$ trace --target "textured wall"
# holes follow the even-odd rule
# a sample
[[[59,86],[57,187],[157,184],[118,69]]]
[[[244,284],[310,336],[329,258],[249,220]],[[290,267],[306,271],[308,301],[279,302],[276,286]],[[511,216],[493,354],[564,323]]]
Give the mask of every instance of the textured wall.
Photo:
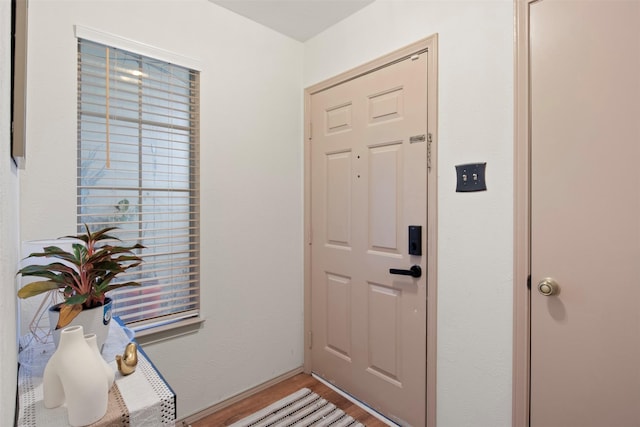
[[[199,332],[145,347],[178,394],[179,417],[190,414],[302,364],[302,88],[436,32],[440,34],[439,127],[439,175],[438,426],[508,426],[511,421],[512,244],[513,8],[511,0],[487,1],[378,1],[302,45],[203,0],[159,1],[86,1],[30,0],[30,34],[27,168],[21,176],[21,230],[23,239],[43,239],[73,232],[75,221],[75,42],[72,25],[80,24],[196,58],[204,63],[202,82],[202,309],[207,321]],[[487,193],[455,193],[454,165],[487,160]]]
[[[437,32],[439,37],[438,248],[438,296],[437,419],[439,427],[497,427],[511,425],[512,307],[513,122],[513,5],[511,0],[489,1],[484,0],[394,1],[380,0],[305,43],[305,86],[313,84]],[[487,192],[455,193],[455,164],[487,161]]]
[[[0,425],[13,426],[14,418],[17,370],[16,316],[15,276],[18,254],[18,187],[17,172],[10,157],[10,27],[10,19],[11,5],[9,0],[0,0],[0,367]]]
[[[116,1],[30,0],[30,12],[28,101],[29,145],[26,170],[21,175],[21,225],[23,239],[46,239],[76,232],[76,42],[72,25],[78,24],[199,60],[203,67],[201,78],[201,280],[202,312],[206,320],[199,332],[144,346],[146,351],[178,394],[178,415],[182,418],[303,364],[302,250],[302,44],[274,32],[204,0]]]

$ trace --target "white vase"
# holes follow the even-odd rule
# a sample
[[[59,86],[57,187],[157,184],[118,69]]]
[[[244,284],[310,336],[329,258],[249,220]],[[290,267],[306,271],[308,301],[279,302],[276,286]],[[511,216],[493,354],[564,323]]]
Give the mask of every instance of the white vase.
[[[112,317],[112,300],[107,297],[104,305],[88,309],[84,309],[66,326],[73,326],[77,325],[82,326],[86,334],[94,333],[96,334],[98,349],[101,352],[108,335],[110,322]],[[50,307],[48,311],[49,315],[49,319],[53,334],[54,342],[57,348],[59,342],[61,329],[55,329],[59,316],[59,308],[62,303]]]
[[[93,334],[85,334],[84,336],[86,341],[96,356],[101,362],[107,376],[108,382],[108,389],[110,390],[114,382],[115,378],[115,371],[104,359],[99,351],[97,343],[96,334],[92,333]]]
[[[68,414],[68,421],[71,426],[83,426],[96,422],[104,416],[107,410],[108,400],[109,381],[102,362],[97,356],[96,351],[92,349],[85,339],[82,326],[73,326],[62,329],[60,336],[60,342],[57,349],[50,359],[45,368],[43,380],[44,407],[49,408],[54,408],[66,403]]]

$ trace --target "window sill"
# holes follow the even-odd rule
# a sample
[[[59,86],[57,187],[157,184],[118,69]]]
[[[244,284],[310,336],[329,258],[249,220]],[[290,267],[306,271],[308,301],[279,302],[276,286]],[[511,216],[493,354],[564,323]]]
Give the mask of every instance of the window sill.
[[[170,323],[150,328],[135,331],[135,339],[141,346],[166,341],[181,336],[196,333],[201,329],[205,321],[205,319],[199,316],[190,318],[178,320]]]

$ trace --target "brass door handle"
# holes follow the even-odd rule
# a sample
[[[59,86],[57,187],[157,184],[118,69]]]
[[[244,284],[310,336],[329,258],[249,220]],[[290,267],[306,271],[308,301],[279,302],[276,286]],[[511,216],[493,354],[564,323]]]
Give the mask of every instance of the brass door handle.
[[[544,296],[550,296],[558,293],[559,289],[559,285],[554,279],[550,278],[546,278],[538,283],[538,291]]]

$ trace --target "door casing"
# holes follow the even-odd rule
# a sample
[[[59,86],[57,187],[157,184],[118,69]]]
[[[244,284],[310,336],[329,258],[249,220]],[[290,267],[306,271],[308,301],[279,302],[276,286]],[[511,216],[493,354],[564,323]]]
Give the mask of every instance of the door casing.
[[[513,303],[514,307],[513,330],[513,370],[512,393],[512,427],[529,427],[530,379],[530,290],[527,285],[530,269],[530,142],[529,134],[530,124],[529,69],[529,7],[538,0],[514,0],[515,19],[514,92],[514,271]]]
[[[311,312],[311,247],[312,241],[311,218],[311,113],[310,102],[313,94],[346,81],[351,80],[422,51],[428,51],[427,82],[427,131],[431,136],[428,148],[428,162],[427,201],[427,240],[426,244],[427,268],[427,310],[426,397],[426,427],[436,427],[436,379],[437,283],[437,143],[438,139],[437,126],[437,49],[438,35],[434,34],[426,38],[305,89],[304,124],[304,250],[304,370],[308,374],[312,371],[311,354],[312,337]]]

